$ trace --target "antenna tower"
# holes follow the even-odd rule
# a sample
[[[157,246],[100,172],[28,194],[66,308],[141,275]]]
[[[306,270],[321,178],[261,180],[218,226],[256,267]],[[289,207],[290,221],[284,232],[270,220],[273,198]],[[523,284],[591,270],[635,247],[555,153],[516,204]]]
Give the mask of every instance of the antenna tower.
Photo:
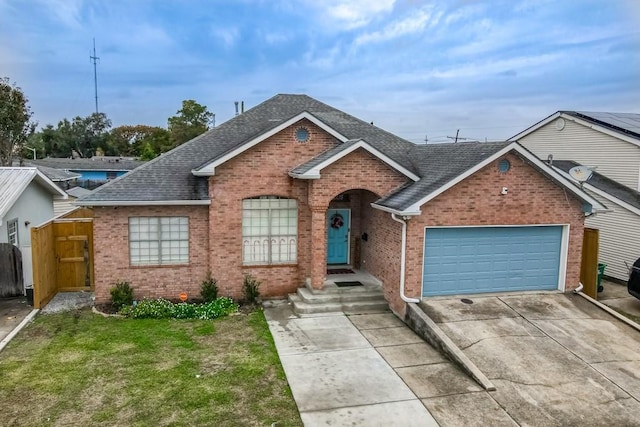
[[[95,111],[97,115],[99,113],[98,104],[98,98],[97,75],[97,62],[100,58],[96,56],[95,38],[93,38],[93,55],[90,55],[90,59],[93,64],[94,72],[94,81],[95,103]]]

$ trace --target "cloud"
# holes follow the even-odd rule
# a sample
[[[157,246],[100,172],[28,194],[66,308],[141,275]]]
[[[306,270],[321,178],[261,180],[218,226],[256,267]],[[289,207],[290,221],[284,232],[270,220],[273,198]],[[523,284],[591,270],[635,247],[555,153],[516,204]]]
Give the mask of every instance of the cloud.
[[[356,38],[354,42],[356,46],[372,43],[382,42],[411,34],[422,32],[428,26],[437,25],[442,13],[433,14],[430,8],[424,8],[406,18],[395,21],[387,25],[381,30],[362,34]]]
[[[233,48],[240,37],[240,30],[236,27],[228,27],[222,28],[214,27],[211,33],[214,39],[220,42],[224,47],[228,49]]]
[[[328,15],[329,20],[334,20],[339,28],[346,30],[350,30],[362,27],[368,24],[375,18],[380,15],[389,14],[393,9],[396,0],[327,0],[325,1],[311,0],[307,2],[310,6],[321,9],[322,13]]]
[[[58,21],[64,25],[72,29],[82,29],[82,14],[83,0],[45,0],[40,2],[42,6],[50,11],[52,16]]]
[[[286,33],[282,32],[270,31],[259,31],[258,33],[264,42],[270,45],[276,45],[284,43],[290,40],[290,35]]]

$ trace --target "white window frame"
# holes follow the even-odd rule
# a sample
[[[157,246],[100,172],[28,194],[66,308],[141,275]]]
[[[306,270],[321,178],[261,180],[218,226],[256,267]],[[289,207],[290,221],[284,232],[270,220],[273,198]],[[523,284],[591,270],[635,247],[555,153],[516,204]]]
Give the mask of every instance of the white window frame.
[[[13,246],[18,246],[19,244],[19,239],[18,220],[19,219],[15,218],[14,219],[7,221],[7,227],[8,243],[15,245]]]
[[[189,217],[170,217],[163,216],[155,217],[141,217],[129,217],[129,258],[131,266],[177,265],[189,263]]]
[[[242,203],[242,255],[243,265],[274,265],[293,264],[297,263],[298,223],[298,209],[297,200],[275,196],[262,196],[254,198],[244,199]]]

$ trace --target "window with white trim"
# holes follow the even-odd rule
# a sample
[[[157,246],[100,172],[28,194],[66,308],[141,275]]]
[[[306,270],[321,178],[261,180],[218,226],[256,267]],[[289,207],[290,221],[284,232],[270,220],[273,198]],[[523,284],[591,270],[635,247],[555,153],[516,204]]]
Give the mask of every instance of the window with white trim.
[[[278,264],[295,263],[297,259],[297,229],[298,217],[297,200],[282,198],[275,196],[261,196],[261,197],[243,200],[242,227],[243,247],[243,264]]]
[[[189,224],[188,217],[129,217],[129,240],[131,265],[168,265],[189,263]]]
[[[18,229],[18,220],[16,219],[12,219],[7,222],[8,242],[9,243],[18,246],[19,242]]]

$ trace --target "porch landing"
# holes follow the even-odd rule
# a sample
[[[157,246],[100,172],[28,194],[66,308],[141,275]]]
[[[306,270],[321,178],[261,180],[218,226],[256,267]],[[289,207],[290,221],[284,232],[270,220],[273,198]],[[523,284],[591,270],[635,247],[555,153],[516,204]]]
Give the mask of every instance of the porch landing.
[[[328,274],[325,279],[324,288],[320,290],[305,286],[297,289],[297,293],[289,295],[289,300],[292,304],[294,312],[299,315],[338,312],[349,314],[356,314],[382,312],[389,311],[389,307],[383,295],[382,284],[378,279],[366,272],[354,269],[348,266],[342,267],[351,269],[354,273],[342,274]],[[362,286],[352,286],[340,287],[335,284],[341,282],[360,282]]]

